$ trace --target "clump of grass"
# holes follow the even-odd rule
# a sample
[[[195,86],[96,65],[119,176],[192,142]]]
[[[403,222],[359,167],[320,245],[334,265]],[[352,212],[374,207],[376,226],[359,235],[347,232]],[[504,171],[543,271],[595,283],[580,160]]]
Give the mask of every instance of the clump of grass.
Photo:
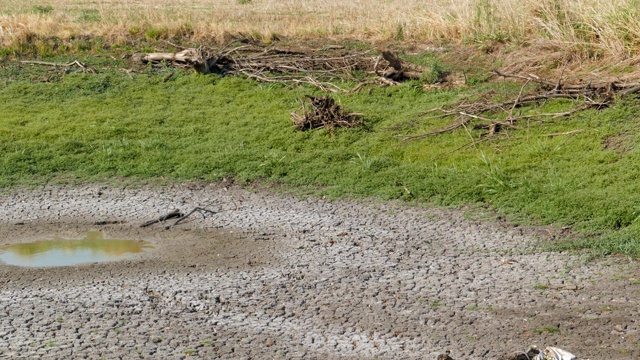
[[[77,21],[80,22],[98,22],[101,20],[101,16],[98,10],[96,9],[90,8],[86,8],[88,9],[81,9],[78,18],[77,16]]]
[[[537,328],[533,330],[534,333],[541,334],[546,333],[551,334],[560,333],[560,329],[558,327],[554,326],[542,326],[544,327]]]
[[[50,5],[34,5],[32,8],[33,13],[40,14],[48,14],[52,12],[54,8]]]
[[[167,27],[161,26],[159,27],[152,27],[148,28],[145,32],[145,35],[148,40],[156,40],[164,38],[167,38],[169,33],[169,29]]]

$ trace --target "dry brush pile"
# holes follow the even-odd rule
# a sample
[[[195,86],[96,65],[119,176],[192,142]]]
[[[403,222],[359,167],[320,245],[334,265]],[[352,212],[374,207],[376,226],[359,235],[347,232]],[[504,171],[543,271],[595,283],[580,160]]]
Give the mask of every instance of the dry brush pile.
[[[284,84],[288,86],[308,84],[327,92],[349,92],[338,85],[339,83],[360,82],[350,92],[356,92],[368,85],[378,85],[382,86],[397,85],[401,81],[421,78],[423,68],[405,61],[392,52],[384,51],[378,56],[374,56],[372,51],[348,52],[341,46],[333,46],[312,50],[293,50],[251,43],[239,44],[235,42],[216,51],[190,48],[174,53],[161,53],[133,54],[132,59],[137,62],[159,66],[169,64],[173,66],[192,68],[201,73],[216,73],[226,75],[238,75],[264,82]],[[355,127],[363,124],[361,114],[345,112],[331,97],[316,97],[308,96],[308,105],[302,102],[303,114],[291,113],[292,121],[297,128],[302,130],[323,128],[330,132],[337,127]],[[364,73],[364,77],[356,78],[355,72]]]
[[[370,50],[355,52],[347,50],[342,46],[332,45],[317,49],[288,49],[275,46],[265,46],[247,39],[242,39],[238,42],[234,41],[218,50],[199,48],[189,48],[177,52],[139,53],[132,56],[133,61],[160,66],[167,64],[177,67],[193,68],[202,73],[216,73],[226,75],[241,75],[263,82],[280,83],[290,85],[310,84],[324,91],[337,92],[348,92],[336,83],[358,81],[362,82],[354,91],[366,84],[396,85],[400,81],[420,78],[425,68],[407,62],[390,51],[383,51],[378,57]],[[365,79],[358,79],[354,74],[358,72],[365,75]]]

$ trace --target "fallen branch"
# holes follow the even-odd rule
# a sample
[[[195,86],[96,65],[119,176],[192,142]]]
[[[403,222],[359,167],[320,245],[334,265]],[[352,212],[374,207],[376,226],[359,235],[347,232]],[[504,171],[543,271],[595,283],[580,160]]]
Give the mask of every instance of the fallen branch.
[[[19,62],[26,64],[41,65],[45,66],[62,67],[69,67],[76,66],[80,67],[83,71],[84,72],[94,72],[93,70],[89,69],[82,63],[76,60],[68,63],[58,63],[39,61],[34,61],[24,60]]]
[[[159,218],[152,220],[146,222],[140,225],[142,228],[150,226],[157,223],[164,222],[170,219],[181,217],[183,216],[179,209],[175,209],[169,213],[159,217]]]
[[[84,69],[86,68],[83,64],[78,61],[77,60],[72,62],[66,63],[58,63],[39,61],[31,61],[26,60],[22,61],[19,62],[26,64],[44,65],[46,66],[63,67],[78,66]]]
[[[114,220],[103,220],[105,221],[100,221],[94,222],[94,225],[101,226],[107,225],[122,224],[126,223],[126,221]]]
[[[469,123],[471,119],[462,119],[446,127],[442,128],[429,132],[421,134],[408,136],[402,136],[402,141],[407,141],[421,139],[427,137],[436,135],[455,130],[463,127]]]
[[[552,137],[566,135],[572,135],[580,133],[581,133],[585,130],[580,129],[578,130],[576,130],[564,132],[555,133],[545,134],[544,136],[548,137]]]
[[[183,221],[194,213],[199,212],[203,217],[204,220],[206,217],[205,213],[208,213],[212,215],[216,214],[217,212],[204,208],[198,207],[195,208],[185,215],[180,216],[171,226],[167,227],[167,228],[171,228],[177,225],[181,222]]]

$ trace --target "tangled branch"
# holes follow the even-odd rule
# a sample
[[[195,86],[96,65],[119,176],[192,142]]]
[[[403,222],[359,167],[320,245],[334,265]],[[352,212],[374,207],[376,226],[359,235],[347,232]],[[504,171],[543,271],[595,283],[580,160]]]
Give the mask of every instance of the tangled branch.
[[[439,107],[423,112],[420,116],[430,115],[422,120],[428,120],[453,117],[453,121],[447,126],[421,134],[398,136],[404,141],[415,140],[453,131],[460,128],[471,126],[475,129],[485,129],[489,131],[480,136],[484,137],[495,134],[505,129],[516,129],[519,121],[534,119],[554,119],[568,116],[589,109],[601,109],[610,107],[618,96],[636,94],[640,92],[640,83],[625,83],[611,82],[579,84],[563,84],[561,80],[553,82],[533,75],[506,74],[496,70],[492,74],[505,78],[513,78],[524,82],[517,96],[513,99],[501,102],[494,102],[483,100],[471,103],[460,104],[450,109]],[[567,99],[572,100],[577,104],[574,108],[564,112],[521,115],[515,115],[515,110],[524,106],[538,105],[552,99]],[[532,94],[524,95],[524,89],[529,83],[537,84],[538,88]],[[495,119],[497,114],[506,114],[503,119]],[[408,127],[415,126],[420,121],[413,121]],[[562,134],[574,134],[579,132],[575,131]]]

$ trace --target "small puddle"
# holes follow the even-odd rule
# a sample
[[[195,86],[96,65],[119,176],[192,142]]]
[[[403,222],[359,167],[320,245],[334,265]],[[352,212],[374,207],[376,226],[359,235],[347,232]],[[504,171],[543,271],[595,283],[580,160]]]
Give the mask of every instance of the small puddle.
[[[123,259],[133,254],[140,253],[146,249],[153,248],[149,243],[138,240],[104,239],[102,233],[97,231],[87,233],[83,240],[56,239],[17,244],[0,247],[0,261],[12,265],[26,267],[48,267],[65,266],[96,262],[105,262]]]

